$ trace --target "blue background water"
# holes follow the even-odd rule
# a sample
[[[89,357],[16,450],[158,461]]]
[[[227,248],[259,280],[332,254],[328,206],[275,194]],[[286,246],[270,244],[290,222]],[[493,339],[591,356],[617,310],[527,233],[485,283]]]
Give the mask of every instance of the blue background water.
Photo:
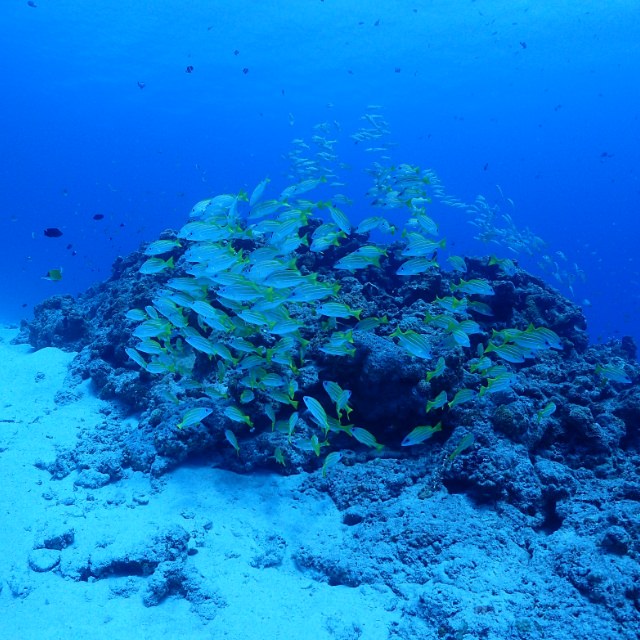
[[[382,104],[394,143],[393,160],[433,168],[450,194],[470,203],[479,193],[504,206],[497,184],[516,206],[506,208],[520,227],[527,227],[549,242],[548,253],[562,252],[586,273],[586,283],[575,282],[575,300],[585,305],[594,341],[622,334],[640,335],[640,282],[638,245],[640,198],[640,3],[635,0],[504,0],[379,0],[371,3],[358,0],[179,0],[123,2],[112,0],[37,0],[35,9],[22,0],[6,0],[0,6],[0,68],[2,80],[0,143],[0,230],[3,238],[2,321],[28,316],[33,305],[53,293],[76,293],[109,276],[112,262],[169,227],[180,228],[194,202],[217,193],[250,189],[267,175],[279,189],[285,185],[292,138],[310,138],[316,122],[339,122],[337,152],[352,167],[345,172],[354,220],[374,214],[365,195],[371,181],[362,171],[373,159],[350,139],[369,103]],[[486,255],[497,250],[469,241],[473,231],[462,213],[440,205],[433,210],[434,217],[448,220],[449,243]],[[42,280],[48,269],[63,266],[62,282]],[[60,227],[63,237],[45,238],[44,227]]]

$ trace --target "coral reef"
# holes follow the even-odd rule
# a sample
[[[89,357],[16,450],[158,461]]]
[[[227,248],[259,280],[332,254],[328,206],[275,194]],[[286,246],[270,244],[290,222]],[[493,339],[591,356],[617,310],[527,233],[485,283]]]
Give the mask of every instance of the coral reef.
[[[445,243],[431,239],[420,203],[409,197],[412,219],[403,239],[384,244],[371,242],[372,229],[352,229],[332,204],[304,201],[296,190],[271,202],[252,194],[248,217],[230,209],[250,200],[247,195],[227,196],[223,207],[213,199],[197,205],[188,226],[115,263],[112,278],[77,297],[53,297],[36,307],[34,320],[23,323],[21,339],[37,348],[53,346],[77,352],[68,377],[69,390],[89,377],[100,396],[118,402],[123,416],[134,413],[138,422],[124,424],[117,415],[46,467],[57,478],[79,469],[78,485],[91,488],[114,480],[126,466],[158,477],[186,461],[201,460],[241,473],[264,469],[286,474],[311,472],[301,490],[328,493],[353,536],[339,554],[333,545],[297,548],[292,557],[300,571],[333,585],[385,584],[397,593],[404,582],[425,587],[421,597],[410,597],[417,633],[423,624],[438,624],[445,634],[451,613],[428,588],[438,566],[450,575],[449,597],[454,598],[455,574],[472,570],[454,562],[459,535],[478,540],[489,565],[508,552],[522,574],[527,565],[548,562],[565,582],[561,596],[543,588],[543,600],[570,599],[575,591],[607,611],[609,630],[637,618],[640,549],[637,528],[640,392],[635,344],[629,339],[590,346],[580,309],[539,278],[493,257],[464,257],[449,271],[435,261]],[[175,558],[161,558],[145,599],[152,605],[171,592],[200,593]],[[460,528],[465,512],[486,507],[496,531],[501,518],[511,533],[487,546],[483,531]],[[280,563],[285,541],[272,535],[255,561],[263,567]],[[44,544],[32,559],[34,571],[46,571],[57,562],[56,545]],[[525,615],[508,623],[530,633],[548,631],[549,619],[541,623]],[[448,522],[442,520],[443,487],[456,504]],[[274,207],[261,223],[251,221],[257,206]],[[540,589],[520,593],[527,608]],[[504,606],[488,598],[486,606],[494,612]],[[316,218],[329,210],[332,224]],[[535,555],[546,545],[544,562]]]

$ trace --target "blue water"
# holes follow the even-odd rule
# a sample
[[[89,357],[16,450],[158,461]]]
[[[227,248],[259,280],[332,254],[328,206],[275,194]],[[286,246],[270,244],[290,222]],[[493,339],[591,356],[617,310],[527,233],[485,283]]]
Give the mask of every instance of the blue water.
[[[349,136],[365,124],[361,119],[370,104],[381,105],[393,141],[390,163],[406,162],[434,170],[451,196],[471,204],[479,193],[548,243],[545,252],[564,269],[578,268],[587,278],[572,285],[549,280],[585,308],[594,342],[629,333],[640,339],[640,278],[637,247],[640,205],[640,4],[635,0],[492,1],[316,0],[247,1],[173,0],[140,2],[36,0],[34,8],[22,0],[6,0],[0,7],[0,69],[2,76],[0,144],[0,225],[4,252],[0,319],[10,322],[29,315],[34,304],[55,293],[77,293],[109,276],[112,260],[155,238],[164,228],[181,228],[194,202],[219,193],[250,189],[267,175],[279,189],[289,184],[291,139],[310,139],[318,122],[329,122],[343,168],[344,193],[355,201],[348,214],[357,220],[373,213],[366,192],[372,183],[365,170],[374,158]],[[432,214],[446,227],[449,245],[469,252],[517,257],[506,250],[472,241],[473,229],[461,211],[434,203]],[[63,268],[63,280],[55,283],[42,278],[51,268]],[[62,229],[61,238],[44,237],[47,226]],[[536,258],[522,263],[536,272]]]

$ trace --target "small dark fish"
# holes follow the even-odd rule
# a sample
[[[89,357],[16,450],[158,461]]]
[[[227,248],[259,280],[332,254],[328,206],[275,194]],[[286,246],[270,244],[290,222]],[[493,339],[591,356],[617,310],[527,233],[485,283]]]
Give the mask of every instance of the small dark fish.
[[[489,164],[488,162],[484,164],[483,170],[486,171],[488,170]]]
[[[146,83],[138,80],[137,85],[140,89],[144,89],[146,85]]]
[[[189,74],[193,72],[194,68],[192,65],[188,65],[185,70],[187,74],[188,72]]]
[[[72,244],[68,244],[66,247],[67,250],[71,250],[73,247],[73,245]]]
[[[520,43],[519,43],[522,48],[525,49],[527,48],[527,43],[524,41],[520,41]]]
[[[28,6],[33,8],[37,8],[37,4],[32,0],[28,0],[27,4]]]
[[[374,26],[377,26],[375,27],[379,26],[380,22],[379,18],[378,21],[377,19],[374,23]]]
[[[96,220],[101,220],[105,218],[104,214],[98,214],[100,213],[93,215],[93,219]]]
[[[233,53],[235,56],[239,55],[240,51],[237,49],[236,48],[233,52]]]
[[[395,73],[399,73],[401,72],[401,68],[399,67],[395,67]]]
[[[55,238],[62,236],[63,234],[61,230],[57,228],[46,228],[43,233],[46,237]]]
[[[242,71],[244,75],[248,74],[249,70],[249,68],[245,67]]]

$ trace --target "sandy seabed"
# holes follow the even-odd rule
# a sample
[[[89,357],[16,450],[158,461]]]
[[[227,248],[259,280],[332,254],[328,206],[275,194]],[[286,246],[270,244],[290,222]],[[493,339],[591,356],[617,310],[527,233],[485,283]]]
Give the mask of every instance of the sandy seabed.
[[[44,468],[62,450],[72,448],[84,431],[100,424],[111,411],[109,404],[95,397],[89,382],[74,391],[75,400],[69,402],[64,392],[67,368],[74,355],[51,347],[35,351],[29,345],[10,345],[18,329],[1,328],[0,337],[0,507],[3,516],[0,531],[0,638],[39,639],[92,638],[226,638],[230,639],[356,637],[367,639],[387,638],[397,600],[389,590],[365,586],[353,588],[323,584],[300,573],[286,549],[332,538],[339,547],[344,527],[338,511],[329,498],[307,496],[297,491],[302,478],[265,475],[242,476],[206,466],[185,466],[158,481],[127,469],[120,480],[95,489],[77,485],[79,470],[57,480]],[[197,593],[184,594],[184,586],[149,606],[149,573],[144,564],[157,562],[155,547],[167,532],[187,532],[189,583]],[[101,577],[83,574],[82,567],[102,567]],[[130,569],[139,566],[138,576]]]

